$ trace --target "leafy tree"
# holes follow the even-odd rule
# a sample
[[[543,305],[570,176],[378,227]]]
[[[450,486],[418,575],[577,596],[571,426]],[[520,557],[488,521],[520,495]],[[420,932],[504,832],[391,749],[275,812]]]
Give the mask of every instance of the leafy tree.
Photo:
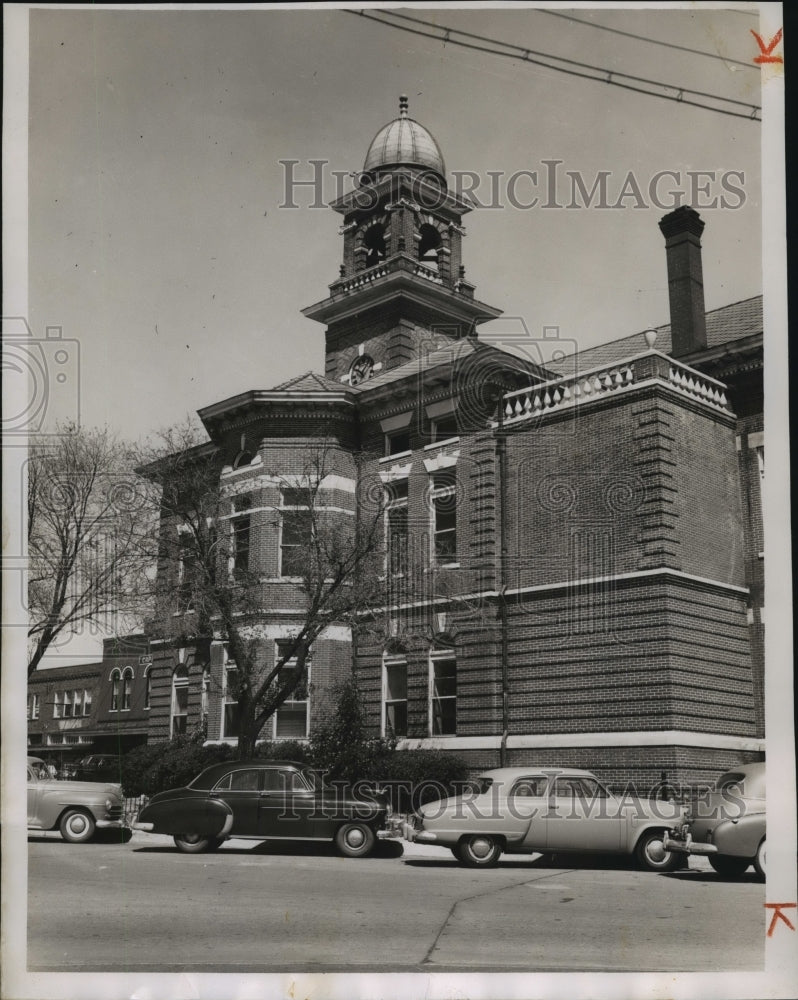
[[[222,461],[214,443],[198,441],[198,432],[189,424],[164,432],[141,453],[141,469],[150,487],[150,503],[160,516],[155,614],[147,629],[152,635],[173,641],[203,638],[226,642],[228,656],[236,668],[228,672],[229,691],[237,704],[239,757],[250,757],[264,725],[284,702],[307,682],[310,647],[331,624],[354,626],[360,610],[376,601],[382,593],[377,555],[383,544],[382,500],[357,505],[357,516],[331,512],[324,504],[324,479],[337,473],[333,450],[322,446],[307,449],[301,475],[271,477],[290,491],[302,518],[292,522],[294,545],[291,573],[298,614],[294,634],[282,644],[275,663],[269,659],[263,621],[268,592],[255,559],[252,566],[239,557],[250,539],[230,524],[236,513],[247,519],[247,508],[225,494],[220,480]],[[285,513],[275,506],[272,521],[273,526]]]
[[[33,673],[50,647],[60,638],[91,625],[105,631],[114,623],[121,632],[140,620],[147,597],[151,526],[132,464],[130,448],[107,429],[84,430],[67,424],[59,428],[59,436],[31,441],[28,459],[27,509],[29,644],[28,677]]]

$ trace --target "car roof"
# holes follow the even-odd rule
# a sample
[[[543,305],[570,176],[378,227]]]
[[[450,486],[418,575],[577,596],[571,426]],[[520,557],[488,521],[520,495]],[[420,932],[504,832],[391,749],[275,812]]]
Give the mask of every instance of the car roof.
[[[717,785],[725,784],[731,776],[741,775],[743,779],[743,796],[749,798],[765,798],[765,762],[754,762],[730,768],[719,777]]]
[[[496,781],[508,782],[524,776],[552,776],[556,777],[562,775],[596,778],[595,774],[587,770],[561,766],[531,765],[526,767],[518,766],[500,768],[480,772],[479,777],[488,777]]]
[[[274,767],[272,766],[290,767],[302,771],[307,770],[309,766],[294,761],[275,759],[255,758],[257,759],[232,760],[224,761],[213,764],[203,770],[189,783],[192,788],[211,788],[222,776],[232,771],[245,769]]]
[[[27,761],[28,764],[45,764],[44,760],[38,757],[28,756]]]

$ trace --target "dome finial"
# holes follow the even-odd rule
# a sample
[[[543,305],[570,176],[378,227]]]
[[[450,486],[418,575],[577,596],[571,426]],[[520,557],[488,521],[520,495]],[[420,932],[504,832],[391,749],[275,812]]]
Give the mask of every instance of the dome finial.
[[[408,99],[407,95],[400,95],[399,102],[399,108],[400,118],[408,118]]]

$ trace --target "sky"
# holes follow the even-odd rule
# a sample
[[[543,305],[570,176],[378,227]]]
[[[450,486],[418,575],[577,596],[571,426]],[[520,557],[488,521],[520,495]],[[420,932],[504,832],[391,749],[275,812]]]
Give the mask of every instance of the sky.
[[[660,170],[675,170],[681,182],[665,176],[659,187],[662,202],[673,188],[692,195],[687,170],[716,171],[701,202],[723,195],[720,175],[735,170],[743,195],[726,195],[733,207],[700,209],[707,225],[704,237],[705,297],[709,309],[761,292],[759,157],[761,125],[412,35],[340,10],[123,10],[33,9],[30,24],[29,224],[29,317],[34,336],[54,325],[79,349],[80,420],[89,427],[106,423],[134,438],[180,421],[186,413],[245,390],[269,387],[309,369],[323,371],[323,327],[301,316],[301,308],[324,298],[341,262],[340,216],[325,208],[311,209],[312,191],[298,188],[295,209],[283,208],[286,158],[297,160],[296,177],[311,177],[310,159],[327,160],[325,201],[336,195],[332,170],[359,171],[374,133],[397,114],[398,94],[409,94],[411,114],[436,136],[450,171],[477,172],[479,201],[491,204],[490,171],[500,172],[498,205],[469,213],[463,259],[479,298],[523,320],[534,337],[546,326],[558,326],[562,340],[583,347],[668,321],[665,255],[657,221],[666,211],[649,202],[648,183]],[[640,41],[533,9],[466,11],[448,7],[411,13],[445,25],[606,68],[759,104],[759,70]],[[584,20],[742,61],[756,53],[751,13],[725,10],[606,10],[574,12]],[[560,160],[561,204],[570,200],[566,171],[579,171],[589,189],[598,171],[608,171],[608,203],[616,202],[629,171],[634,171],[647,206],[629,196],[619,208],[518,208],[509,203],[506,179],[520,170],[538,171],[537,192],[528,176],[517,180],[516,201],[545,195],[545,161]],[[76,402],[52,402],[50,417],[67,415]]]
[[[313,208],[310,188],[296,189],[294,209],[285,207],[286,160],[297,160],[296,177],[311,177],[310,160],[325,160],[323,201],[336,197],[335,171],[359,172],[375,132],[397,115],[399,94],[408,94],[411,114],[437,137],[449,172],[474,172],[479,207],[465,217],[464,263],[478,298],[505,311],[505,318],[482,328],[495,344],[524,325],[533,339],[555,326],[566,351],[582,348],[669,321],[664,241],[657,227],[673,190],[698,208],[707,225],[703,238],[706,307],[712,309],[762,292],[760,159],[761,123],[732,117],[418,36],[325,4],[315,9],[32,9],[29,24],[28,253],[27,317],[35,339],[58,326],[71,370],[65,386],[51,385],[45,419],[77,419],[87,427],[109,425],[124,438],[140,439],[214,402],[247,390],[269,388],[306,370],[324,371],[324,327],[300,315],[303,307],[325,298],[341,262],[340,217],[326,207]],[[466,10],[451,6],[402,10],[427,21],[613,71],[760,105],[754,4],[721,9],[705,3],[698,9],[527,8]],[[578,173],[589,191],[599,171],[606,171],[609,207],[565,207],[572,198],[567,172]],[[559,161],[556,207],[543,208],[552,161]],[[631,172],[643,197],[619,198]],[[693,192],[688,171],[715,172]],[[658,184],[658,206],[649,187],[660,171],[673,171]],[[617,34],[617,30],[668,43],[668,47]],[[519,175],[512,205],[509,178]],[[537,194],[538,206],[520,208]]]

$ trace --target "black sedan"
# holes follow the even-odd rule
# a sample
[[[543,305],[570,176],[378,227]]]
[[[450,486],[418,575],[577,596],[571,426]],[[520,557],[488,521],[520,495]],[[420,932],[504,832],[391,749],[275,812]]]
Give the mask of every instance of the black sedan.
[[[199,853],[217,849],[230,837],[264,840],[287,840],[333,841],[341,854],[347,857],[364,857],[371,853],[378,837],[394,836],[384,828],[391,812],[388,801],[378,793],[359,794],[343,786],[323,784],[320,775],[304,765],[285,761],[250,760],[218,763],[205,769],[185,787],[162,792],[153,796],[140,812],[132,828],[152,833],[172,835],[179,850],[189,853]]]

